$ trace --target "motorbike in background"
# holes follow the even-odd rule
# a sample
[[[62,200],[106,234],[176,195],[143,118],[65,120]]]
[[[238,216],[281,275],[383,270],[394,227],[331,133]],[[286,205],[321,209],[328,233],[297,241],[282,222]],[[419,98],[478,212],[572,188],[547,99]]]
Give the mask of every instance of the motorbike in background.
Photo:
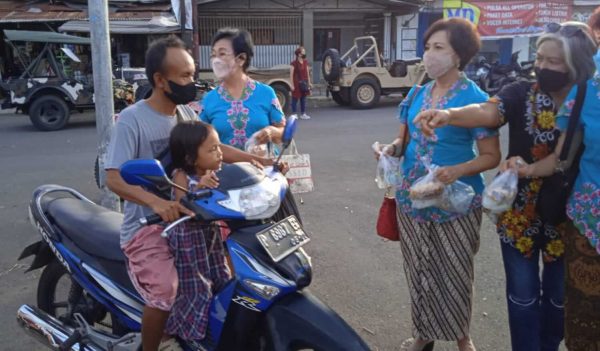
[[[490,95],[496,95],[504,86],[516,81],[517,80],[522,69],[518,62],[519,50],[511,55],[511,62],[508,64],[500,64],[496,62],[489,66],[487,74],[482,74],[482,89]]]

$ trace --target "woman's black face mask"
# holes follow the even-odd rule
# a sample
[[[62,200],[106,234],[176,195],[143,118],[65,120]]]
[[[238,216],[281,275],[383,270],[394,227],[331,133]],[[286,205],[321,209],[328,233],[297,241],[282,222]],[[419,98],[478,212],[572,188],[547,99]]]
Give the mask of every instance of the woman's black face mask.
[[[553,70],[547,69],[541,69],[536,66],[535,71],[537,81],[541,90],[547,93],[550,93],[559,91],[568,85],[570,81],[568,72],[561,72]]]

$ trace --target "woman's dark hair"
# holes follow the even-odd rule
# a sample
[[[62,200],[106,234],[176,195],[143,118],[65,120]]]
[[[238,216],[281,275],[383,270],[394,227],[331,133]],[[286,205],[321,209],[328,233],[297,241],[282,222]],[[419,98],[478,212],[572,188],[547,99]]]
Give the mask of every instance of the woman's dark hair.
[[[470,22],[464,19],[456,18],[452,18],[450,19],[442,19],[437,21],[430,26],[426,32],[424,38],[424,44],[426,44],[432,35],[440,31],[445,31],[448,35],[449,43],[460,59],[459,69],[461,72],[480,49],[481,43],[479,35],[475,26]]]
[[[296,56],[299,56],[304,48],[304,47],[301,46],[297,48],[294,53],[295,53]]]
[[[167,53],[167,49],[172,48],[179,48],[186,51],[186,46],[184,42],[176,36],[169,36],[169,37],[156,40],[150,44],[145,56],[145,65],[146,75],[152,87],[155,87],[154,76],[155,72],[163,72],[164,60]]]
[[[195,174],[196,170],[195,166],[197,159],[198,149],[204,142],[213,128],[211,125],[198,121],[184,121],[176,125],[172,130],[170,134],[169,147],[171,153],[173,169],[181,169],[188,174]]]
[[[213,37],[211,43],[211,47],[214,47],[215,43],[223,39],[227,39],[231,41],[235,56],[237,57],[241,54],[245,54],[245,61],[243,67],[242,67],[245,73],[249,67],[254,54],[254,46],[251,34],[245,30],[234,28],[220,28],[217,32]]]

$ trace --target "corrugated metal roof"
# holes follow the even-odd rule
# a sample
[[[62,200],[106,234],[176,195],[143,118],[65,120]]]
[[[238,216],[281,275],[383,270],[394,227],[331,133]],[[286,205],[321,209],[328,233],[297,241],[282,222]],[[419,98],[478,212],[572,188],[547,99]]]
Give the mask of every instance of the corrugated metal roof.
[[[135,20],[133,21],[123,20],[117,21],[109,21],[109,32],[113,34],[158,34],[179,32],[181,26],[177,25],[172,26],[157,25],[155,21],[147,21]],[[88,21],[68,21],[59,27],[58,30],[62,32],[69,32],[88,33],[90,30],[90,26]]]
[[[55,22],[64,22],[74,20],[88,20],[88,14],[85,7],[70,7],[65,5],[49,4],[47,1],[35,3],[19,1],[4,1],[0,0],[0,23]],[[134,6],[124,5],[109,10],[109,19],[112,21],[146,21],[158,16],[173,15],[169,12],[170,6],[158,4],[151,4],[145,5],[137,4]]]
[[[41,12],[39,13],[12,11],[5,15],[0,18],[0,23],[6,23],[47,22],[66,21],[71,20],[84,19],[88,17],[86,12],[60,11]]]

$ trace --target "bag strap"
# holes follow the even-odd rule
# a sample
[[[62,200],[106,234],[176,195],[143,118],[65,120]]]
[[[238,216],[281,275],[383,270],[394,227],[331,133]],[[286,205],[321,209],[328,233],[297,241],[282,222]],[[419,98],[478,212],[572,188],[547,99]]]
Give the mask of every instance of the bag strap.
[[[580,117],[587,89],[587,83],[586,82],[577,85],[577,91],[575,103],[572,111],[569,117],[569,123],[567,128],[567,132],[563,146],[558,160],[560,169],[564,170],[568,169],[576,158],[580,158],[583,151],[582,135],[579,126]]]
[[[196,114],[190,106],[186,105],[177,105],[176,108],[176,113],[177,123],[180,123],[186,121],[190,121],[196,119]]]
[[[403,143],[401,152],[401,156],[405,155],[404,154],[409,141],[410,136],[409,133],[409,121],[407,121],[402,138],[403,138]],[[412,91],[414,92],[405,98],[409,99],[406,105],[406,108],[409,109],[414,101],[415,97],[419,93],[422,88],[422,86],[420,85],[416,85],[414,90]]]

